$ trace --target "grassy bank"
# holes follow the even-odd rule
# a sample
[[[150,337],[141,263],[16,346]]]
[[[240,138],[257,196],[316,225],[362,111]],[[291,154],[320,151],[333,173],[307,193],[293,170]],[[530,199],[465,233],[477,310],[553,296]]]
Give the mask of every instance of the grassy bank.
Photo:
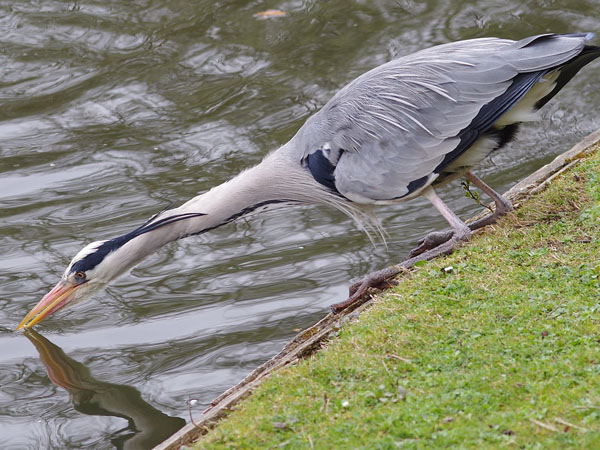
[[[351,324],[343,327],[324,350],[293,367],[276,372],[199,443],[196,448],[446,448],[450,447],[597,448],[600,440],[600,154],[598,150],[580,164],[557,178],[544,192],[530,199],[517,213],[474,237],[472,242],[450,256],[420,267]]]

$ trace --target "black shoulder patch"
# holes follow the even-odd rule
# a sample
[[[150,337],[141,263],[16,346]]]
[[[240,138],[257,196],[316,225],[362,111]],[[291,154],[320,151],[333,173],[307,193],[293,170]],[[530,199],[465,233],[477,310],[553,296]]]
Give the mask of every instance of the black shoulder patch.
[[[308,168],[316,181],[333,191],[338,192],[335,183],[335,174],[334,176],[335,167],[324,154],[322,148],[307,156]]]

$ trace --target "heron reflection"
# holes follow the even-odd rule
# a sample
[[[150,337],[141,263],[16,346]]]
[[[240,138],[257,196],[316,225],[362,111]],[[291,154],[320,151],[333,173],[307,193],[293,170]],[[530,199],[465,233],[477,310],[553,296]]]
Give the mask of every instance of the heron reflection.
[[[26,330],[25,335],[33,344],[36,348],[52,382],[68,391],[75,410],[87,415],[110,416],[124,418],[128,423],[126,427],[116,432],[110,440],[116,448],[129,450],[138,449],[148,449],[160,443],[185,425],[186,421],[182,418],[168,416],[145,401],[138,390],[131,386],[109,383],[95,379],[88,367],[66,355],[63,350],[38,333],[32,330]]]

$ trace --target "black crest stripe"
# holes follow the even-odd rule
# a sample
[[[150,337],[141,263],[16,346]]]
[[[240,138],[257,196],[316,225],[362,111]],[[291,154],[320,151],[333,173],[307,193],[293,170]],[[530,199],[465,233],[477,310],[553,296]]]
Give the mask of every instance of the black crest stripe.
[[[167,225],[183,220],[203,216],[207,214],[199,213],[185,213],[171,216],[152,222],[156,215],[139,227],[132,231],[124,235],[103,242],[97,249],[75,263],[71,268],[71,273],[80,271],[85,272],[94,268],[99,264],[111,253],[119,248],[132,239],[143,234],[160,228]]]

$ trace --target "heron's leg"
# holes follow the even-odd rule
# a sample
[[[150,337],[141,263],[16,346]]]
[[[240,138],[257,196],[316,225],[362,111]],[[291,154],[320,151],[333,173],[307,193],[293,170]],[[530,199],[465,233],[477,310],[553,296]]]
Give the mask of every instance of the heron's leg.
[[[421,194],[430,201],[447,221],[454,231],[454,234],[458,240],[465,240],[470,236],[471,232],[470,228],[446,205],[431,186],[428,186]]]
[[[492,223],[496,222],[497,218],[510,212],[514,211],[514,208],[510,201],[494,190],[482,180],[470,171],[467,171],[464,175],[466,179],[487,194],[495,203],[495,209],[493,213],[468,225],[471,230],[475,230]]]
[[[459,241],[463,241],[468,239],[471,233],[470,228],[459,219],[437,195],[432,187],[428,187],[423,194],[426,198],[428,198],[452,226],[454,231],[449,232],[450,236],[440,244],[428,249],[424,249],[415,256],[411,257],[398,265],[374,272],[364,277],[358,282],[352,285],[350,289],[350,295],[348,299],[344,301],[331,306],[332,313],[336,314],[348,307],[356,304],[368,294],[369,287],[381,287],[385,285],[392,285],[395,283],[390,279],[401,271],[413,267],[417,262],[422,261],[430,260],[440,256],[450,254],[457,245]]]
[[[510,212],[515,211],[510,201],[494,190],[482,180],[470,171],[467,171],[463,176],[490,197],[495,202],[495,209],[493,213],[469,224],[468,228],[472,231],[476,230],[485,226],[496,222],[497,218]],[[409,256],[413,257],[428,249],[434,248],[452,238],[454,231],[442,231],[440,232],[432,232],[419,242],[417,247],[411,251]]]
[[[439,197],[430,185],[422,193],[437,209],[452,227],[452,231],[441,233],[430,233],[411,254],[409,258],[396,267],[391,267],[369,274],[350,288],[350,296],[347,300],[332,305],[331,310],[335,314],[350,306],[355,304],[365,297],[370,287],[380,287],[384,284],[392,284],[389,280],[396,275],[403,269],[410,269],[416,262],[433,259],[439,256],[451,253],[459,241],[468,240],[471,234],[471,230]],[[436,238],[441,236],[442,240]],[[435,238],[430,239],[431,235]]]
[[[442,201],[430,185],[422,193],[436,208],[452,227],[451,231],[435,232],[429,233],[424,239],[419,242],[417,247],[410,252],[409,257],[414,257],[421,254],[427,250],[432,249],[452,239],[459,241],[468,239],[471,233],[471,229]]]

